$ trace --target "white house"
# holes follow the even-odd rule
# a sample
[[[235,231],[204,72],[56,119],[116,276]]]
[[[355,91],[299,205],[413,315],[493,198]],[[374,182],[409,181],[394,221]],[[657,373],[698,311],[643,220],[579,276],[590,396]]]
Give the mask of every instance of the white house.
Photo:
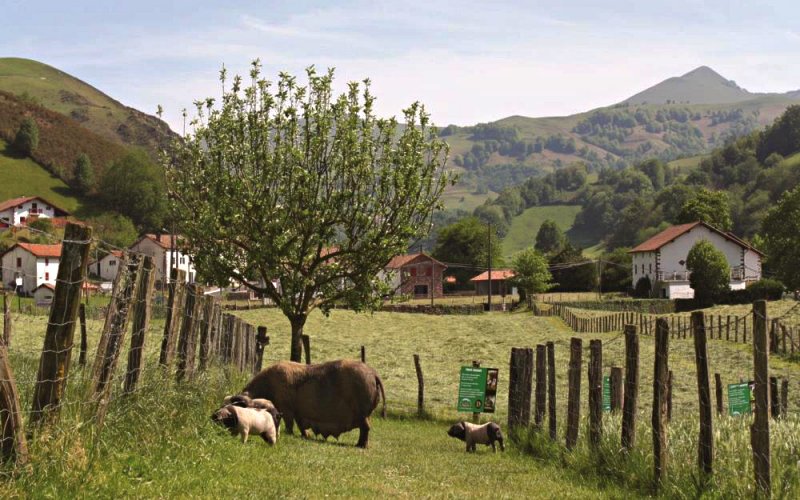
[[[32,294],[41,284],[48,284],[55,285],[61,252],[61,244],[50,245],[23,243],[17,243],[2,254],[2,276],[4,285],[13,290],[17,278],[22,278],[21,293]]]
[[[113,251],[100,259],[89,264],[88,269],[88,273],[106,281],[115,281],[122,256],[122,251],[114,250]]]
[[[744,289],[747,282],[759,280],[761,276],[761,262],[763,254],[750,245],[731,233],[721,231],[703,221],[670,227],[630,250],[632,257],[632,283],[634,287],[641,278],[648,277],[656,294],[663,298],[694,298],[694,292],[689,283],[690,272],[686,269],[686,259],[691,248],[700,240],[708,240],[726,256],[731,272],[730,286],[732,290]]]
[[[0,203],[0,228],[7,228],[13,226],[24,225],[31,218],[49,218],[64,217],[70,214],[66,211],[59,208],[43,198],[42,197],[21,197],[10,199]]]
[[[129,250],[153,257],[156,268],[156,281],[160,286],[169,282],[170,270],[176,267],[186,273],[186,281],[192,284],[195,280],[196,272],[190,256],[181,250],[180,237],[167,234],[145,234],[131,246]]]
[[[44,283],[38,287],[34,290],[33,295],[36,305],[48,305],[52,304],[53,299],[55,290],[54,286],[48,283]]]

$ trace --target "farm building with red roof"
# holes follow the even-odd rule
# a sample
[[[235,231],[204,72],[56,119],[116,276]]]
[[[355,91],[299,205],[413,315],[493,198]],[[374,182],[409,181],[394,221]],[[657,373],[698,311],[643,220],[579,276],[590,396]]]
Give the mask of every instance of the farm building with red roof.
[[[60,208],[48,201],[38,196],[24,196],[6,200],[0,203],[0,227],[5,228],[15,226],[24,225],[31,220],[39,218],[63,218],[70,215],[67,211]]]
[[[424,252],[394,256],[386,266],[384,273],[391,276],[391,285],[395,293],[413,296],[417,298],[430,298],[432,292],[434,297],[443,297],[443,273],[447,266]]]
[[[26,294],[30,294],[40,286],[44,284],[55,285],[61,252],[61,244],[50,245],[25,243],[17,243],[2,254],[2,279],[5,287]],[[18,279],[22,282],[17,286]]]

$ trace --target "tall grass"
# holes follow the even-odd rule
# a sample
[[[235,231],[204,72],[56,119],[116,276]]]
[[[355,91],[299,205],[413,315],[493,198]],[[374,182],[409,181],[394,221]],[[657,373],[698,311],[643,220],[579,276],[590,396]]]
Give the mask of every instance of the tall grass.
[[[579,445],[570,452],[564,447],[564,427],[559,428],[558,441],[552,441],[546,433],[533,428],[521,429],[512,437],[523,452],[539,460],[569,468],[585,478],[596,481],[600,484],[622,486],[642,495],[658,495],[669,498],[748,498],[756,494],[749,429],[751,418],[723,416],[714,420],[714,474],[704,478],[698,467],[698,445],[699,419],[688,414],[668,424],[668,455],[665,479],[657,486],[654,481],[652,431],[649,425],[650,415],[640,411],[637,422],[636,441],[634,448],[627,453],[620,445],[621,419],[619,415],[604,415],[603,436],[596,449],[590,446],[586,437],[588,422],[583,419]],[[793,414],[783,420],[771,421],[772,486],[774,498],[800,498],[800,416]]]

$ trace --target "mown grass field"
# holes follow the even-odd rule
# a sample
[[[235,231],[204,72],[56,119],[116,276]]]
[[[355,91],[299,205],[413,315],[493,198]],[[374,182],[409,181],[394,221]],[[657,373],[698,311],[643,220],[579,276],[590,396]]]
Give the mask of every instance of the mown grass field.
[[[0,201],[21,196],[41,196],[61,208],[73,213],[82,207],[81,201],[74,195],[69,187],[60,179],[51,174],[41,166],[29,158],[18,158],[12,155],[7,144],[0,139],[0,170],[3,174],[3,181],[0,185]]]
[[[549,206],[538,206],[529,208],[519,215],[513,218],[509,232],[503,240],[502,245],[503,254],[508,261],[514,253],[534,245],[536,236],[542,223],[548,219],[554,220],[561,230],[565,233],[572,228],[575,218],[581,207],[577,205],[553,205]]]
[[[574,336],[559,319],[535,317],[527,312],[485,314],[476,316],[434,316],[380,312],[370,315],[335,309],[329,317],[313,312],[307,325],[314,361],[358,357],[361,344],[366,348],[367,362],[378,370],[385,384],[390,419],[374,418],[369,450],[354,449],[357,433],[344,434],[339,442],[308,441],[284,435],[274,449],[255,439],[244,446],[211,424],[208,417],[225,395],[237,391],[248,377],[216,367],[192,382],[177,386],[154,365],[163,326],[161,320],[154,321],[146,349],[148,360],[141,389],[131,397],[114,397],[103,434],[95,435],[92,423],[79,416],[87,410],[84,394],[88,369],[73,369],[63,420],[49,432],[38,433],[31,443],[31,466],[9,479],[6,469],[0,469],[3,497],[217,497],[222,495],[281,496],[290,498],[399,496],[404,497],[451,497],[486,492],[498,497],[533,498],[617,498],[650,494],[624,477],[626,468],[603,477],[602,470],[586,458],[585,444],[573,454],[527,443],[525,451],[511,445],[506,453],[493,455],[483,448],[476,455],[465,456],[461,443],[444,435],[448,424],[465,417],[454,410],[460,367],[479,359],[483,365],[500,368],[497,422],[506,423],[510,347],[531,347],[547,341],[555,341],[559,423],[566,417],[566,383],[569,339]],[[697,412],[697,390],[692,340],[671,341],[670,368],[675,372],[674,419],[689,422],[675,425],[673,460],[690,459]],[[26,411],[29,406],[46,319],[15,314],[16,334],[11,356]],[[714,340],[709,342],[710,373],[721,372],[724,384],[752,374],[752,355],[747,346]],[[287,320],[275,308],[237,312],[251,324],[268,326],[271,342],[264,352],[265,364],[288,357],[290,328]],[[642,336],[639,421],[647,423],[652,399],[653,338]],[[624,346],[618,331],[584,336],[584,371],[588,357],[588,339],[599,338],[604,340],[603,364],[606,374],[610,366],[622,366]],[[417,386],[412,354],[420,354],[426,382],[427,420],[414,419]],[[738,444],[720,456],[737,456],[746,428],[745,420],[716,419],[726,429],[721,438],[734,433]],[[800,386],[800,366],[778,358],[771,360],[774,374],[788,378],[792,389]],[[644,455],[638,467],[646,472],[649,435],[644,429],[639,436]],[[101,322],[90,321],[89,353],[93,353]],[[800,406],[800,391],[791,392],[790,408],[795,414]],[[749,476],[746,453],[736,465]],[[608,418],[608,432],[617,433],[615,419]],[[584,393],[582,417],[588,412]],[[609,435],[607,446],[613,449],[614,437]]]

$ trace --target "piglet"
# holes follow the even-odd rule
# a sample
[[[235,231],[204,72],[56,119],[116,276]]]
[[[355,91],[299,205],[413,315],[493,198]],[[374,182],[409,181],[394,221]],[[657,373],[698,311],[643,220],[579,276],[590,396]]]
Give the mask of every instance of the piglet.
[[[499,442],[501,451],[504,451],[504,446],[502,433],[499,425],[493,421],[482,425],[473,424],[468,422],[462,421],[450,427],[447,433],[450,436],[466,442],[466,452],[476,451],[476,445],[481,444],[491,446],[494,452],[496,452],[495,442]]]
[[[249,408],[243,408],[232,405],[226,405],[215,412],[211,418],[213,422],[221,424],[229,430],[233,436],[240,435],[243,443],[247,442],[248,437],[251,433],[260,435],[268,444],[275,444],[277,437],[277,432],[275,423],[272,416],[269,411],[263,409]]]

